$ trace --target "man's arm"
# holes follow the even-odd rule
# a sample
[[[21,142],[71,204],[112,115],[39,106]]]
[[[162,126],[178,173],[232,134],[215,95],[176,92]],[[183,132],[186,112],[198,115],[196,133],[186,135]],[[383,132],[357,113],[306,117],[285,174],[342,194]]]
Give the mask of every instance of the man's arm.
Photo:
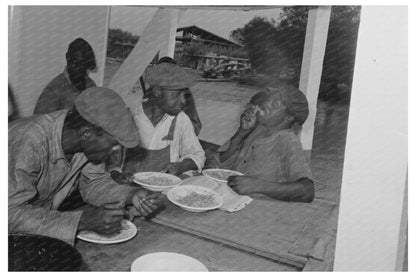
[[[109,203],[117,203],[117,207],[124,208],[129,205],[133,205],[136,211],[132,212],[134,216],[142,215],[143,216],[147,216],[159,208],[162,204],[159,198],[160,195],[142,188],[137,188],[126,185],[120,185],[113,181],[109,173],[105,171],[105,167],[104,164],[98,165],[88,164],[81,170],[80,185],[80,192],[84,200],[85,201],[95,206],[107,205]]]
[[[227,150],[223,152],[219,152],[219,158],[220,162],[223,162],[229,159],[234,153],[240,149],[243,143],[245,138],[250,134],[252,130],[245,130],[241,128],[239,128],[234,135],[230,140],[229,146]]]
[[[95,165],[89,163],[81,170],[80,180],[80,184],[79,189],[84,201],[88,203],[96,206],[100,206],[109,203],[116,202],[120,202],[120,206],[124,207],[127,197],[139,189],[128,186],[122,185],[117,184],[111,177],[110,173],[105,170],[105,164]]]
[[[168,167],[176,167],[167,170],[176,173],[176,175],[189,170],[202,170],[206,160],[205,153],[196,135],[192,124],[188,116],[183,113],[176,123],[178,123],[177,128],[179,128],[179,144],[172,147],[178,147],[179,160],[178,162],[169,164]]]
[[[286,201],[301,202],[305,202],[309,203],[313,201],[314,197],[314,185],[311,179],[305,178],[292,182],[282,183],[276,183],[263,180],[254,177],[246,176],[233,176],[229,178],[228,185],[232,188],[237,192],[244,195],[256,194],[258,193],[263,194],[278,200]]]
[[[60,100],[58,96],[58,95],[53,87],[53,83],[49,83],[44,89],[38,99],[35,106],[34,113],[35,114],[45,114],[53,112],[60,110]]]
[[[46,152],[39,145],[35,145],[32,138],[21,138],[9,144],[9,172],[8,205],[8,228],[10,233],[20,232],[50,236],[63,240],[71,244],[75,243],[74,242],[79,220],[82,214],[80,211],[64,213],[52,210],[46,207],[33,206],[29,203],[37,196],[37,185],[39,176],[44,165]]]

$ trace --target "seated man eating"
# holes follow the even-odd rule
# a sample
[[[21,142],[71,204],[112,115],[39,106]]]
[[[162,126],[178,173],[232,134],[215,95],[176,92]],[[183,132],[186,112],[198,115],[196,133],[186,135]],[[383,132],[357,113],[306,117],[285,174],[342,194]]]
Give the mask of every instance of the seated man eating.
[[[134,121],[138,129],[139,135],[139,147],[126,150],[122,170],[124,173],[121,178],[131,177],[132,173],[147,171],[162,171],[170,174],[177,175],[189,170],[201,170],[205,162],[205,153],[200,144],[193,127],[191,120],[183,111],[185,103],[184,93],[195,83],[198,76],[191,71],[182,68],[175,64],[169,63],[161,63],[149,69],[146,80],[150,87],[148,94],[146,99],[132,110]],[[112,171],[112,176],[118,181],[121,176]]]
[[[245,174],[244,176],[230,176],[227,184],[238,193],[256,196],[260,194],[284,201],[311,202],[314,197],[314,186],[312,173],[305,156],[300,142],[294,131],[296,123],[300,126],[304,123],[309,113],[307,100],[301,91],[291,86],[280,85],[275,88],[268,88],[258,93],[252,97],[247,107],[241,116],[240,126],[235,135],[212,156],[217,167],[235,170]]]

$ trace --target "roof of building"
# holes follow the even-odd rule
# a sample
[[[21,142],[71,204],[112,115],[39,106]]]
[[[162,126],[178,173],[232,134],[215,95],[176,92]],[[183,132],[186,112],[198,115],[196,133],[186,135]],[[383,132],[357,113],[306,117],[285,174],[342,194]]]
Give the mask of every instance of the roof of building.
[[[220,36],[203,29],[195,25],[190,26],[182,27],[181,27],[177,29],[177,32],[183,31],[187,31],[192,33],[197,36],[201,37],[201,39],[210,41],[214,42],[218,42],[222,44],[234,45],[235,46],[243,47],[244,46],[240,44],[230,40],[224,38]]]

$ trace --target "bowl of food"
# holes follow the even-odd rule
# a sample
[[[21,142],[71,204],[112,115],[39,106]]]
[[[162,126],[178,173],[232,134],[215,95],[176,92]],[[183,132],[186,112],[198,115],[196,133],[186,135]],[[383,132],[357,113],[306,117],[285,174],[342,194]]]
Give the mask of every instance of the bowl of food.
[[[206,272],[209,270],[201,262],[189,256],[181,254],[169,252],[157,252],[144,255],[138,258],[132,263],[131,267],[131,271],[139,271],[150,272],[154,271],[159,272],[192,272],[197,271]]]
[[[202,171],[202,173],[203,175],[211,179],[216,182],[227,184],[229,176],[240,176],[245,174],[239,173],[241,172],[225,169],[206,169]]]
[[[143,187],[152,191],[162,191],[170,189],[181,184],[182,180],[178,177],[173,175],[159,172],[140,172],[135,174],[134,173],[134,177],[133,181]]]
[[[170,189],[167,194],[167,198],[174,204],[188,211],[195,212],[203,212],[219,208],[223,205],[223,198],[218,193],[211,189],[199,186],[191,185],[183,185]]]

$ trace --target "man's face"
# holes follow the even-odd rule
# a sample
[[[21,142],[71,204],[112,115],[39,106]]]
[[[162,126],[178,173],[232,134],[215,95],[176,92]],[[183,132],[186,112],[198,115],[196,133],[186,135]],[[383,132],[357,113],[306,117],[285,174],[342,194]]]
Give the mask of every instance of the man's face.
[[[287,114],[287,108],[283,105],[282,101],[278,101],[274,100],[269,96],[263,93],[259,93],[252,98],[248,106],[249,107],[257,106],[258,107],[256,115],[257,124],[264,126],[271,126],[276,125],[282,122],[285,118]]]
[[[81,51],[77,51],[72,54],[67,56],[67,70],[71,77],[76,78],[82,78],[86,76],[88,71],[87,58],[85,54],[80,50]]]
[[[120,147],[119,143],[109,134],[103,130],[97,133],[96,131],[91,128],[85,132],[89,132],[87,139],[83,140],[82,145],[82,149],[84,154],[87,158],[90,163],[95,164],[100,164],[104,162],[109,158],[113,151],[116,147]]]
[[[166,113],[173,116],[178,114],[183,110],[185,103],[184,90],[173,90],[161,89],[161,93],[158,97],[158,104],[161,109]]]

